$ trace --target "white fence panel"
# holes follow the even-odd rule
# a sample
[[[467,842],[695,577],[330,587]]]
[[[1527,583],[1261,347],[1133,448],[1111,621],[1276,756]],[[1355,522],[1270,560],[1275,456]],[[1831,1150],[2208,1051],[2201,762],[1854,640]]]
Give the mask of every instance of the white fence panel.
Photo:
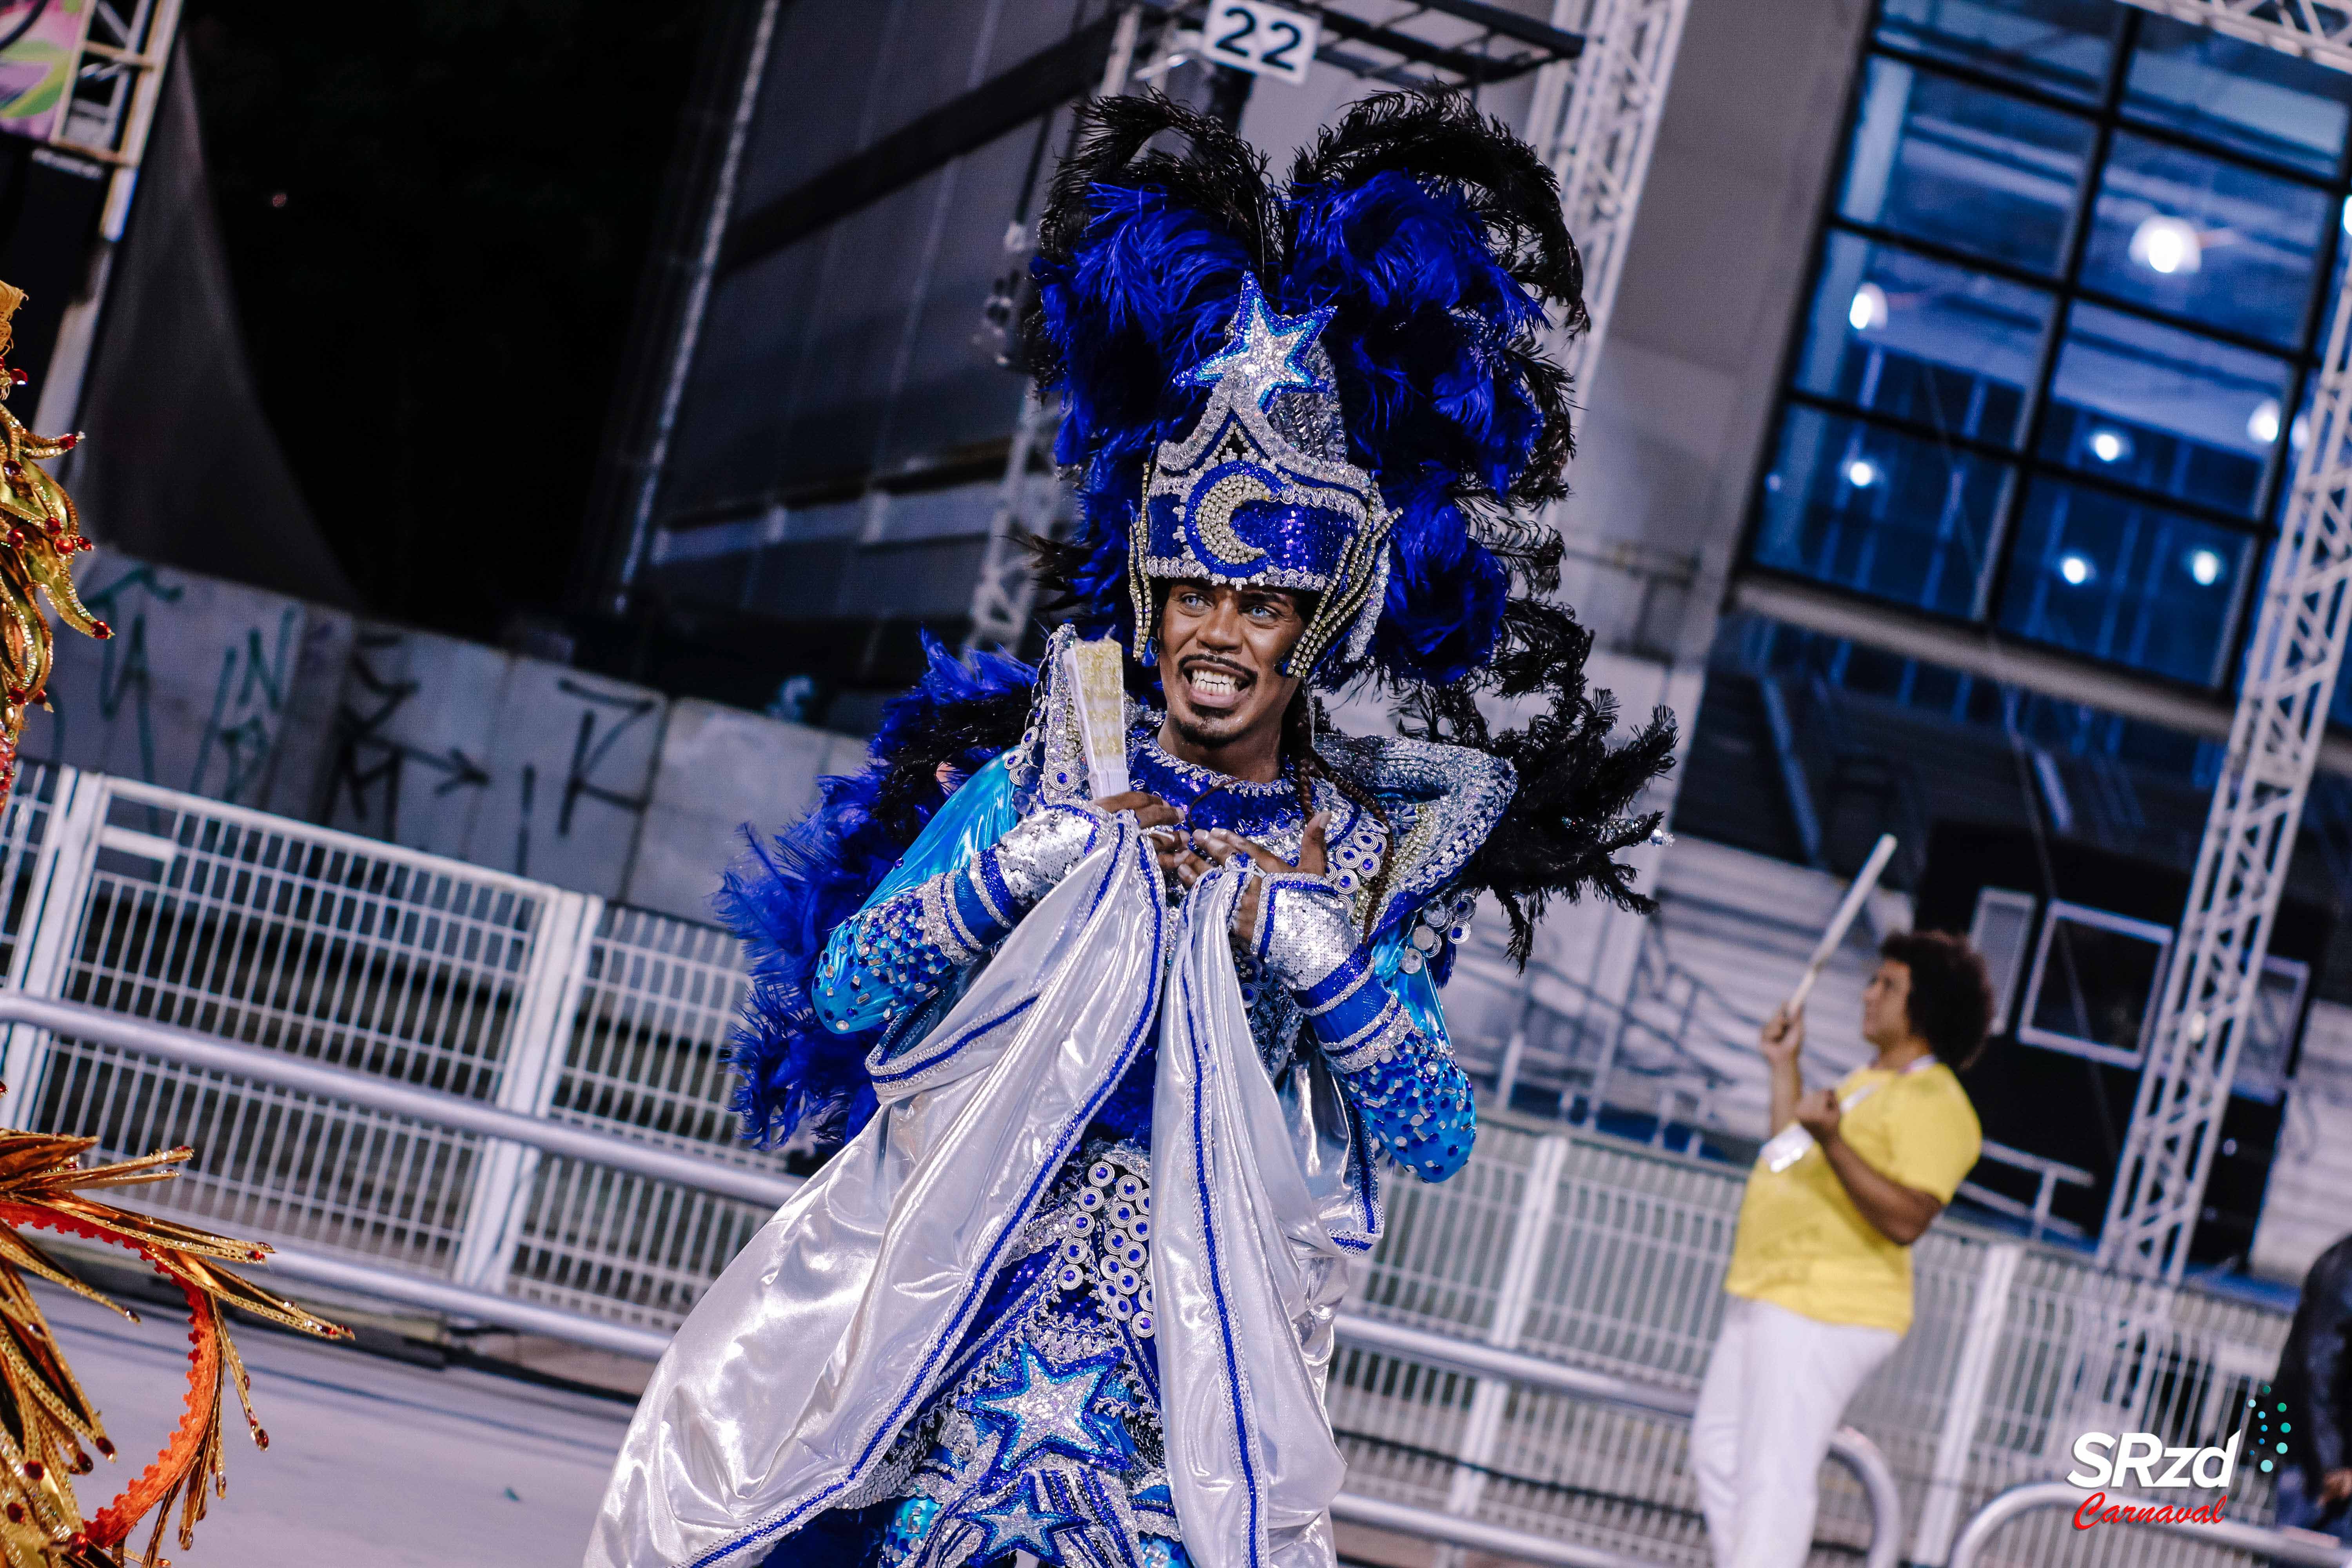
[[[55,869],[22,977],[26,989],[473,1099],[499,1100],[520,1019],[542,1006],[548,967],[533,963],[556,890],[388,845],[135,783],[60,771],[58,831],[41,846]],[[142,1193],[145,1205],[204,1223],[445,1275],[455,1273],[483,1167],[480,1141],[213,1074],[191,1072],[84,1042],[62,1039],[9,1050],[28,1089],[19,1112],[42,1128],[92,1133],[109,1156],[186,1142],[199,1152],[179,1180]]]
[[[737,1141],[724,1052],[747,980],[726,933],[362,838],[125,781],[30,766],[0,821],[0,974],[19,987],[751,1167],[783,1163]],[[110,1156],[184,1142],[199,1150],[187,1176],[134,1197],[192,1220],[316,1250],[340,1251],[656,1331],[672,1328],[770,1214],[764,1207],[99,1046],[16,1028],[0,1049],[13,1092],[0,1110],[45,1130],[92,1132]],[[1848,1413],[1895,1465],[1920,1563],[1940,1563],[1950,1522],[2011,1483],[2063,1473],[2074,1432],[2147,1429],[2195,1445],[2222,1440],[2284,1339],[2283,1315],[2191,1289],[2141,1301],[2076,1257],[1972,1235],[1945,1224],[1917,1247],[1916,1327]],[[1696,1390],[1713,1342],[1744,1171],[1510,1115],[1490,1115],[1469,1167],[1441,1187],[1401,1179],[1359,1297],[1364,1313],[1671,1388]],[[1478,1379],[1387,1354],[1347,1348],[1334,1363],[1328,1397],[1357,1491],[1689,1568],[1706,1562],[1682,1425],[1522,1388],[1481,1390]],[[2038,1563],[2182,1568],[2230,1560],[2211,1547],[2112,1531],[2080,1538],[2051,1516],[2015,1526]],[[1868,1536],[1868,1506],[1841,1468],[1825,1473],[1819,1563],[1848,1563]],[[1464,1010],[1465,1059],[1496,1057],[1501,1041],[1470,1039],[1475,1006]],[[2267,1511],[2266,1484],[2254,1478],[2238,1506]],[[2119,1348],[2123,1321],[2163,1326]]]
[[[734,1082],[725,1058],[728,1035],[746,986],[735,941],[724,931],[644,911],[607,908],[589,942],[548,1114],[711,1158],[782,1170],[782,1160],[742,1144],[729,1101]],[[673,1327],[771,1213],[764,1208],[568,1159],[541,1158],[517,1224],[509,1292],[537,1301],[648,1326]]]

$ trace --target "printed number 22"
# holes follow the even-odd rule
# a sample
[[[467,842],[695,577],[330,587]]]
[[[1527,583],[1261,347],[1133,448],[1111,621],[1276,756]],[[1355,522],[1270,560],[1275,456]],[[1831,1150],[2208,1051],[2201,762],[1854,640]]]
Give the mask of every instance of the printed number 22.
[[[1257,31],[1257,16],[1244,5],[1229,5],[1221,8],[1221,20],[1234,24],[1232,30],[1215,38],[1212,46],[1213,52],[1231,56],[1242,61],[1255,65],[1258,56],[1245,42]]]
[[[1278,75],[1293,81],[1304,80],[1315,50],[1318,29],[1312,16],[1255,0],[1215,0],[1202,31],[1204,56],[1222,64],[1255,73]]]

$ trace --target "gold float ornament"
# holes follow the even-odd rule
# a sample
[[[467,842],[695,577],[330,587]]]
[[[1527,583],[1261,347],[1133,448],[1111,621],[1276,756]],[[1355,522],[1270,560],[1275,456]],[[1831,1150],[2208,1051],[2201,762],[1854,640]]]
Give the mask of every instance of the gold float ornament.
[[[184,1147],[86,1168],[78,1163],[97,1140],[32,1133],[0,1134],[0,1562],[7,1568],[167,1568],[158,1551],[174,1504],[178,1505],[177,1542],[184,1551],[206,1509],[206,1494],[226,1495],[221,1380],[232,1380],[256,1445],[269,1444],[251,1405],[247,1375],[222,1320],[224,1305],[326,1339],[349,1339],[351,1333],[254,1286],[221,1263],[265,1261],[270,1249],[114,1206],[83,1194],[89,1189],[164,1182],[194,1151]],[[26,1228],[48,1229],[127,1247],[182,1289],[190,1312],[190,1374],[183,1418],[157,1458],[106,1506],[84,1517],[70,1479],[94,1469],[90,1449],[110,1459],[117,1452],[68,1366],[25,1280],[32,1273],[137,1321],[137,1315],[83,1284],[24,1236]],[[128,1540],[151,1510],[155,1516],[142,1555],[130,1552]]]
[[[0,281],[0,803],[4,803],[16,777],[19,741],[32,705],[47,706],[47,687],[53,663],[53,633],[35,591],[45,591],[58,616],[76,630],[103,640],[113,633],[79,601],[71,578],[71,559],[92,546],[79,531],[77,510],[62,488],[37,464],[62,456],[79,441],[77,434],[47,438],[33,435],[6,405],[5,397],[27,380],[24,371],[5,364],[13,339],[13,316],[26,296],[22,291]]]
[[[349,1331],[317,1319],[294,1303],[264,1292],[222,1265],[225,1261],[264,1262],[270,1249],[111,1205],[85,1194],[91,1189],[165,1182],[194,1152],[186,1147],[84,1168],[79,1163],[95,1138],[0,1132],[0,1568],[165,1568],[158,1549],[176,1503],[180,1548],[188,1549],[210,1493],[225,1495],[221,1379],[232,1381],[257,1445],[268,1442],[252,1411],[247,1373],[224,1325],[224,1305],[326,1339],[349,1339]],[[184,1416],[156,1458],[106,1506],[85,1517],[71,1479],[94,1469],[90,1450],[111,1459],[116,1449],[68,1366],[26,1281],[33,1274],[135,1319],[137,1315],[81,1283],[23,1234],[37,1227],[128,1247],[182,1290],[190,1311],[190,1374]],[[45,438],[30,434],[5,401],[27,377],[5,363],[23,291],[0,282],[0,804],[16,779],[18,742],[31,705],[45,702],[53,658],[53,634],[36,591],[75,629],[103,639],[112,633],[79,601],[69,574],[73,556],[90,548],[67,493],[37,465],[74,447],[77,436]],[[130,1552],[131,1533],[151,1511],[156,1516],[142,1555]]]

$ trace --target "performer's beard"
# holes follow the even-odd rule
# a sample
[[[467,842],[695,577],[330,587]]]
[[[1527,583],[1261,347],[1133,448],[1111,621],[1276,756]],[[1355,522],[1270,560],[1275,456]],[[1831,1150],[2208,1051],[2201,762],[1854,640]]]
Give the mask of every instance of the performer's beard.
[[[1242,660],[1215,657],[1189,656],[1181,661],[1178,674],[1168,693],[1168,718],[1174,733],[1189,746],[1206,749],[1228,746],[1264,727],[1279,727],[1282,706],[1265,707],[1255,700],[1263,678]],[[1203,707],[1191,689],[1189,677],[1195,668],[1212,670],[1230,678],[1234,687],[1231,706]]]

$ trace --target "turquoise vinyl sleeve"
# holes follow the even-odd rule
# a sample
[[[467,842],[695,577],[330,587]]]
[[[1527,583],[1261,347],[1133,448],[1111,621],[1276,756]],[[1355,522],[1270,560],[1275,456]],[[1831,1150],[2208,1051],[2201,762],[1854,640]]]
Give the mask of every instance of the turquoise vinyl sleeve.
[[[1006,759],[1002,754],[979,770],[950,795],[900,861],[870,895],[864,908],[871,908],[898,892],[961,865],[999,839],[1017,823]]]
[[[908,850],[859,909],[830,934],[819,962],[809,1000],[820,1021],[835,1032],[850,1033],[891,1024],[953,984],[961,963],[925,930],[923,885],[940,880],[934,902],[952,903],[969,938],[992,945],[1003,933],[965,874],[950,878],[949,873],[982,869],[986,853],[1016,821],[1007,768],[1002,756],[982,768],[950,795]]]
[[[1413,922],[1405,921],[1374,945],[1371,954],[1373,973],[1397,1000],[1418,1032],[1431,1043],[1450,1047],[1439,991],[1426,963],[1411,972],[1402,968],[1402,956],[1411,945],[1408,937]]]

